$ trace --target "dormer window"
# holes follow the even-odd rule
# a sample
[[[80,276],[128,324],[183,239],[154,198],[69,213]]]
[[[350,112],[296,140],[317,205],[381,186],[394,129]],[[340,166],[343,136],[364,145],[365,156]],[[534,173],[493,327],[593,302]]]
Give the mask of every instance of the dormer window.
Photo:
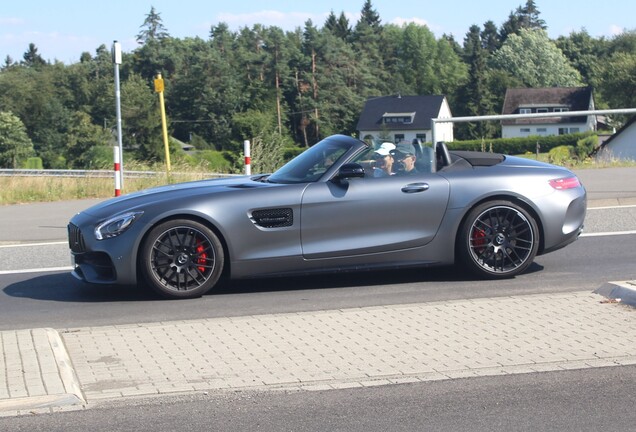
[[[415,111],[410,113],[384,113],[382,120],[383,124],[412,124],[415,115]]]
[[[539,113],[546,113],[548,112],[548,108],[537,108],[536,112]]]
[[[569,110],[570,109],[565,107],[561,107],[559,108],[554,108],[554,112],[568,112]]]
[[[528,114],[532,113],[532,109],[530,108],[519,108],[519,114]]]

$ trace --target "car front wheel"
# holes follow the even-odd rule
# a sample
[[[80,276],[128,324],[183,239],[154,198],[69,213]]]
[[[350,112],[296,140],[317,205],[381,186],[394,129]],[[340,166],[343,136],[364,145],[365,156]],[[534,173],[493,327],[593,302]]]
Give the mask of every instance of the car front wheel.
[[[469,269],[480,276],[495,279],[512,277],[521,273],[532,263],[539,246],[539,232],[536,221],[525,209],[509,201],[491,201],[479,205],[470,212],[461,229],[458,243],[460,259]]]
[[[157,226],[150,231],[141,248],[140,261],[141,270],[145,280],[157,293],[167,298],[192,298],[201,296],[214,287],[218,281],[222,271],[224,259],[223,249],[217,236],[206,226],[195,221],[185,219],[167,221]]]

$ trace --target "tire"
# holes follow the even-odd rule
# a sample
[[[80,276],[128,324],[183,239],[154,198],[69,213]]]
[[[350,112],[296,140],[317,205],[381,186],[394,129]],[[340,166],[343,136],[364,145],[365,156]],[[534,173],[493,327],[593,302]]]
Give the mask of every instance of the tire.
[[[539,233],[538,226],[534,218],[523,208],[509,201],[490,201],[482,204],[474,208],[468,215],[460,230],[458,249],[460,260],[474,273],[482,277],[492,279],[500,279],[513,277],[525,271],[533,261],[537,253],[539,245]]]
[[[152,289],[165,298],[176,299],[196,298],[201,296],[213,288],[220,278],[224,262],[224,255],[222,246],[217,236],[209,228],[202,224],[191,220],[184,219],[167,221],[157,226],[150,231],[143,243],[140,254],[140,266],[143,277],[146,282]]]

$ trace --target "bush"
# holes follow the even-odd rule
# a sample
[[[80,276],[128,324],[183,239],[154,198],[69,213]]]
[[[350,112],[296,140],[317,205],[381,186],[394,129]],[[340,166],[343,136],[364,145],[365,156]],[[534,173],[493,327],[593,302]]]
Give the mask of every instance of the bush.
[[[223,152],[214,150],[204,150],[196,153],[196,158],[206,161],[209,165],[209,170],[213,172],[220,173],[228,173],[233,171],[233,161],[229,160],[227,152]]]
[[[588,157],[598,146],[598,136],[593,135],[582,139],[578,140],[576,146],[576,153],[579,159],[582,160]]]
[[[572,158],[574,151],[574,146],[559,146],[551,149],[548,153],[549,162],[553,164],[559,165],[563,165]]]
[[[83,158],[87,162],[86,169],[112,169],[114,161],[114,151],[113,146],[100,145],[91,147],[85,154]]]
[[[30,157],[25,161],[24,166],[25,169],[42,170],[43,168],[43,163],[41,158],[37,157]]]
[[[491,151],[497,153],[501,153],[513,155],[528,153],[536,153],[538,143],[540,152],[548,152],[555,147],[566,146],[576,147],[579,141],[586,138],[597,137],[593,132],[551,136],[532,136],[520,138],[504,138],[480,140],[454,141],[446,144],[450,150],[458,150]]]

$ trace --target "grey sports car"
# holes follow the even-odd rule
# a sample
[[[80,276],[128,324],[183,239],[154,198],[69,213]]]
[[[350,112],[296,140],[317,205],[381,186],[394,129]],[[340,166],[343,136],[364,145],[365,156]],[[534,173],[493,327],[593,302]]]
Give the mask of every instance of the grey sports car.
[[[586,211],[586,192],[576,176],[567,169],[527,159],[482,152],[450,152],[442,142],[432,148],[417,142],[406,145],[383,144],[379,147],[348,136],[333,135],[311,147],[272,174],[208,180],[159,187],[110,199],[75,215],[68,224],[69,244],[74,262],[73,276],[90,283],[135,285],[143,282],[167,298],[198,298],[215,287],[221,277],[242,278],[399,267],[459,264],[486,278],[509,278],[524,272],[536,256],[561,248],[577,239],[582,230]],[[392,162],[391,173],[380,159]]]

